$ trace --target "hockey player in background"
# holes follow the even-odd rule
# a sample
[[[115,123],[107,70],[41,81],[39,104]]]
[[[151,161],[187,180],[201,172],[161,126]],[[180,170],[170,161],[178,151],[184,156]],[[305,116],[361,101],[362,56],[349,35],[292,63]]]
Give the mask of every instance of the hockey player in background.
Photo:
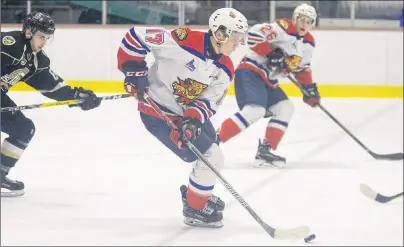
[[[209,32],[194,31],[188,28],[180,28],[170,31],[163,28],[149,27],[133,27],[125,34],[117,54],[118,62],[118,67],[125,75],[124,88],[139,100],[138,108],[142,120],[147,130],[163,144],[185,162],[193,163],[193,168],[190,174],[188,186],[181,186],[181,191],[183,206],[184,223],[193,226],[198,226],[218,228],[223,226],[222,222],[224,206],[224,202],[212,194],[216,182],[216,178],[213,172],[187,148],[184,141],[189,139],[204,156],[220,171],[224,165],[224,157],[217,143],[217,136],[210,120],[222,103],[234,74],[234,68],[229,56],[239,45],[245,43],[248,26],[246,18],[237,10],[230,8],[222,8],[215,11],[209,18]],[[168,115],[178,127],[178,131],[172,130],[143,98],[146,93],[164,114]],[[149,69],[144,57],[150,53],[154,54],[155,62]]]
[[[271,117],[266,128],[263,141],[259,140],[258,150],[255,157],[256,161],[255,167],[269,167],[273,166],[284,167],[286,159],[273,153],[277,148],[287,128],[293,114],[294,108],[287,96],[278,85],[278,79],[287,77],[288,73],[292,73],[310,96],[303,96],[303,101],[314,108],[319,102],[320,96],[316,85],[312,79],[310,64],[315,45],[314,39],[310,32],[315,23],[317,15],[314,8],[306,4],[301,4],[294,10],[292,20],[286,19],[280,19],[271,24],[265,23],[254,25],[248,32],[248,42],[249,50],[235,72],[235,87],[236,99],[240,110],[222,123],[218,130],[220,142],[224,143],[244,130],[262,118]]]
[[[83,110],[88,110],[99,106],[101,101],[92,91],[81,88],[71,88],[57,75],[50,69],[50,60],[42,49],[53,35],[55,30],[55,24],[49,15],[39,12],[32,12],[26,18],[23,23],[23,27],[22,31],[1,32],[1,101],[1,107],[12,107],[16,105],[7,93],[10,88],[18,82],[23,81],[37,90],[47,97],[59,101],[75,99],[85,99],[85,101],[79,105]],[[1,167],[0,171],[1,187],[1,196],[20,196],[24,194],[24,183],[19,181],[12,180],[7,177],[10,170],[21,157],[35,133],[35,126],[32,120],[28,118],[20,111],[13,112],[1,112],[1,131],[9,135],[1,145]]]

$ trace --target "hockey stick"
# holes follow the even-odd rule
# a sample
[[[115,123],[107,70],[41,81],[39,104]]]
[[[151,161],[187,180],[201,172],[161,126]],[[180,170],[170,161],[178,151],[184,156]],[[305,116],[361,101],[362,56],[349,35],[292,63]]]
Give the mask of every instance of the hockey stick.
[[[193,153],[208,166],[208,167],[217,177],[224,186],[236,199],[250,214],[272,238],[279,240],[295,240],[307,237],[310,232],[309,226],[302,226],[298,227],[289,229],[276,229],[270,226],[261,219],[257,214],[238,193],[225,179],[215,168],[200,152],[191,142],[187,142],[186,144]],[[144,98],[152,107],[155,111],[169,126],[172,130],[177,130],[177,127],[158,107],[149,97],[146,93]]]
[[[366,196],[371,199],[381,203],[386,203],[403,196],[403,192],[397,194],[392,196],[386,196],[379,193],[375,191],[367,185],[365,184],[361,184],[360,187],[360,191]]]
[[[366,151],[377,160],[403,160],[403,153],[380,154],[375,153],[372,151],[367,147],[358,139],[345,127],[323,106],[320,104],[318,104],[318,107],[327,115],[338,125],[351,137]],[[288,75],[289,80],[290,80],[301,90],[303,94],[307,95],[307,93],[304,88],[300,85],[292,75]]]
[[[1,112],[6,112],[10,111],[12,112],[24,110],[39,108],[52,107],[66,105],[75,105],[84,102],[84,99],[80,99],[76,100],[70,100],[62,101],[50,102],[39,104],[27,105],[21,106],[9,107],[1,108]],[[106,96],[98,97],[104,100],[112,100],[130,97],[132,95],[128,94],[120,94],[116,95]]]

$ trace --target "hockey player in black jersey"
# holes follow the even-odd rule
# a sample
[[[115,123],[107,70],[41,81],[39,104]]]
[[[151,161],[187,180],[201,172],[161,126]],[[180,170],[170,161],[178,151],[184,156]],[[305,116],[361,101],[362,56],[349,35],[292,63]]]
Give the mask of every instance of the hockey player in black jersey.
[[[59,101],[75,99],[84,99],[84,102],[78,105],[83,110],[89,110],[98,107],[101,101],[92,91],[81,88],[72,88],[64,82],[65,81],[52,71],[50,67],[50,60],[42,50],[48,41],[53,35],[55,30],[55,26],[54,22],[49,15],[39,12],[32,12],[26,18],[23,23],[23,27],[22,31],[1,32],[1,107],[11,107],[16,105],[7,93],[12,86],[19,82],[24,82],[37,90],[45,96],[52,99]],[[1,196],[19,196],[24,194],[24,183],[19,181],[10,180],[7,176],[10,169],[14,166],[21,156],[35,133],[35,126],[31,119],[27,118],[20,110],[15,112],[7,112],[1,113],[1,132],[7,133],[8,136],[1,145],[0,175],[1,185]]]

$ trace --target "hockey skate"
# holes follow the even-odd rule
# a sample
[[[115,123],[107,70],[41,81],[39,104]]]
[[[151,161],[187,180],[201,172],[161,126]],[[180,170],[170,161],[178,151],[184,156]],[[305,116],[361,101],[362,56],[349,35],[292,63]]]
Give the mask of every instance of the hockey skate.
[[[284,167],[286,163],[286,159],[283,157],[271,153],[271,148],[268,142],[264,139],[263,141],[259,140],[259,143],[257,153],[255,157],[255,162],[254,167],[260,168],[271,167],[275,167],[282,168]]]
[[[25,193],[24,190],[24,183],[19,181],[9,179],[7,176],[7,172],[0,168],[1,191],[1,197],[16,197],[21,196]]]
[[[213,208],[215,210],[219,211],[223,211],[225,207],[225,202],[223,201],[218,197],[214,195],[212,195],[209,199],[207,203],[209,207]],[[180,188],[183,203],[185,204],[187,199],[187,187],[186,185],[182,185]]]
[[[203,209],[197,209],[193,208],[187,203],[186,198],[186,185],[182,185],[180,189],[181,191],[183,206],[184,224],[191,226],[201,227],[214,228],[219,228],[223,227],[223,221],[222,223],[223,216],[222,212],[217,210],[213,207],[218,205],[208,201]],[[224,209],[224,202],[222,207]],[[185,191],[183,190],[185,186]],[[217,199],[222,201],[219,198]]]

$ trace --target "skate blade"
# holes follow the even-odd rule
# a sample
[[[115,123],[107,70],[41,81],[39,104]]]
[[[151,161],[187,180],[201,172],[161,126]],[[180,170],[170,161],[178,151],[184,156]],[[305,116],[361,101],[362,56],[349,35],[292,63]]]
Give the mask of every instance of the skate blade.
[[[18,190],[14,191],[1,191],[1,197],[16,197],[21,196],[25,194],[25,191],[23,190]]]
[[[184,223],[187,225],[196,227],[213,228],[220,228],[224,226],[223,222],[221,221],[216,222],[208,223],[198,220],[190,218],[184,218]]]
[[[282,161],[267,162],[267,161],[259,159],[256,159],[253,165],[253,167],[258,168],[284,168],[286,164],[286,162]]]

